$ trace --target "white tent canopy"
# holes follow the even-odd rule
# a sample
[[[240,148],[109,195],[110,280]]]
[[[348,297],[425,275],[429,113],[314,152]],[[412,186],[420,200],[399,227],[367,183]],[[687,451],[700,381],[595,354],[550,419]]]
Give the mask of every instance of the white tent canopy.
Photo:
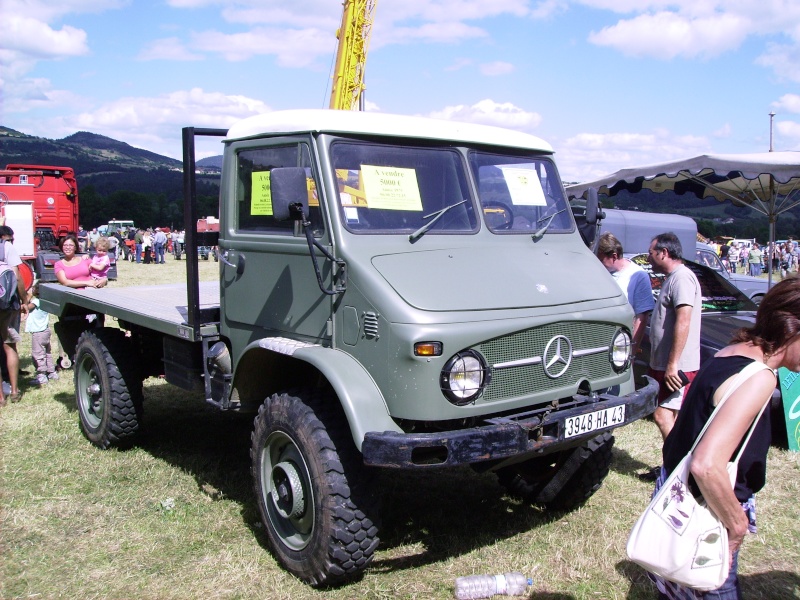
[[[645,188],[655,192],[672,191],[678,194],[692,193],[701,198],[713,198],[719,201],[729,200],[738,206],[747,205],[768,217],[771,247],[775,240],[775,223],[778,215],[791,209],[800,204],[800,152],[768,152],[764,153],[703,155],[692,158],[647,166],[627,168],[599,179],[566,187],[568,196],[581,198],[590,187],[602,194],[613,195],[622,190],[635,193]]]

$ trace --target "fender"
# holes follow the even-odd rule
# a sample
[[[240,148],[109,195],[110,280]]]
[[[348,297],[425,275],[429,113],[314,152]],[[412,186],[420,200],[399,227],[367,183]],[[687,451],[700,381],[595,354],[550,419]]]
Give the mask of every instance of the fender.
[[[361,451],[362,443],[367,432],[390,432],[404,433],[390,417],[383,395],[371,376],[362,365],[350,355],[342,351],[321,346],[278,337],[258,339],[247,346],[241,357],[246,358],[252,349],[258,348],[283,355],[302,362],[314,368],[327,380],[333,389],[345,413],[355,445]],[[272,387],[285,387],[281,383]],[[240,361],[237,372],[244,361]]]

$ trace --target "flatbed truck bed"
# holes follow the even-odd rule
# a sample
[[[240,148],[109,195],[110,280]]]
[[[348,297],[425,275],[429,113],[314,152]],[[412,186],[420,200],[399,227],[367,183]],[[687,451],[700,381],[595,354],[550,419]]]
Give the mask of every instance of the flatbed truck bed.
[[[59,317],[94,313],[109,316],[153,331],[191,341],[196,341],[192,327],[188,327],[187,288],[185,283],[157,285],[75,289],[56,284],[41,284],[40,297],[43,309]],[[201,333],[211,333],[208,329],[215,330],[219,320],[220,298],[219,281],[205,281],[199,283],[199,297],[201,314],[205,317],[201,323]]]

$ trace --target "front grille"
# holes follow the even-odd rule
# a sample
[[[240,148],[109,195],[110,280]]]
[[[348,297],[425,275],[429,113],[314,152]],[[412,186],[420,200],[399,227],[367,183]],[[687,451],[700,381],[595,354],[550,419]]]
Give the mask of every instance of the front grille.
[[[617,328],[614,324],[587,322],[562,322],[531,329],[486,341],[475,347],[486,359],[490,367],[515,361],[526,361],[542,356],[548,343],[556,336],[565,336],[571,341],[573,353],[594,349],[609,347]],[[554,379],[546,375],[542,362],[492,370],[492,380],[483,395],[483,400],[490,401],[544,392],[553,389],[576,384],[584,380],[592,381],[613,375],[613,370],[608,359],[608,351],[574,356],[568,368],[560,377]]]

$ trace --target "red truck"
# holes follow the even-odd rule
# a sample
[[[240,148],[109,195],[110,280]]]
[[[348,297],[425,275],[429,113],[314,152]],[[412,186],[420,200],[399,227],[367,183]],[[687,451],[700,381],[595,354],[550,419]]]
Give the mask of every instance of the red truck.
[[[70,167],[16,164],[8,164],[4,170],[0,170],[0,214],[15,233],[15,245],[21,257],[42,281],[55,281],[53,266],[59,256],[58,247],[60,240],[68,234],[76,232],[79,228],[78,191],[74,170]]]

